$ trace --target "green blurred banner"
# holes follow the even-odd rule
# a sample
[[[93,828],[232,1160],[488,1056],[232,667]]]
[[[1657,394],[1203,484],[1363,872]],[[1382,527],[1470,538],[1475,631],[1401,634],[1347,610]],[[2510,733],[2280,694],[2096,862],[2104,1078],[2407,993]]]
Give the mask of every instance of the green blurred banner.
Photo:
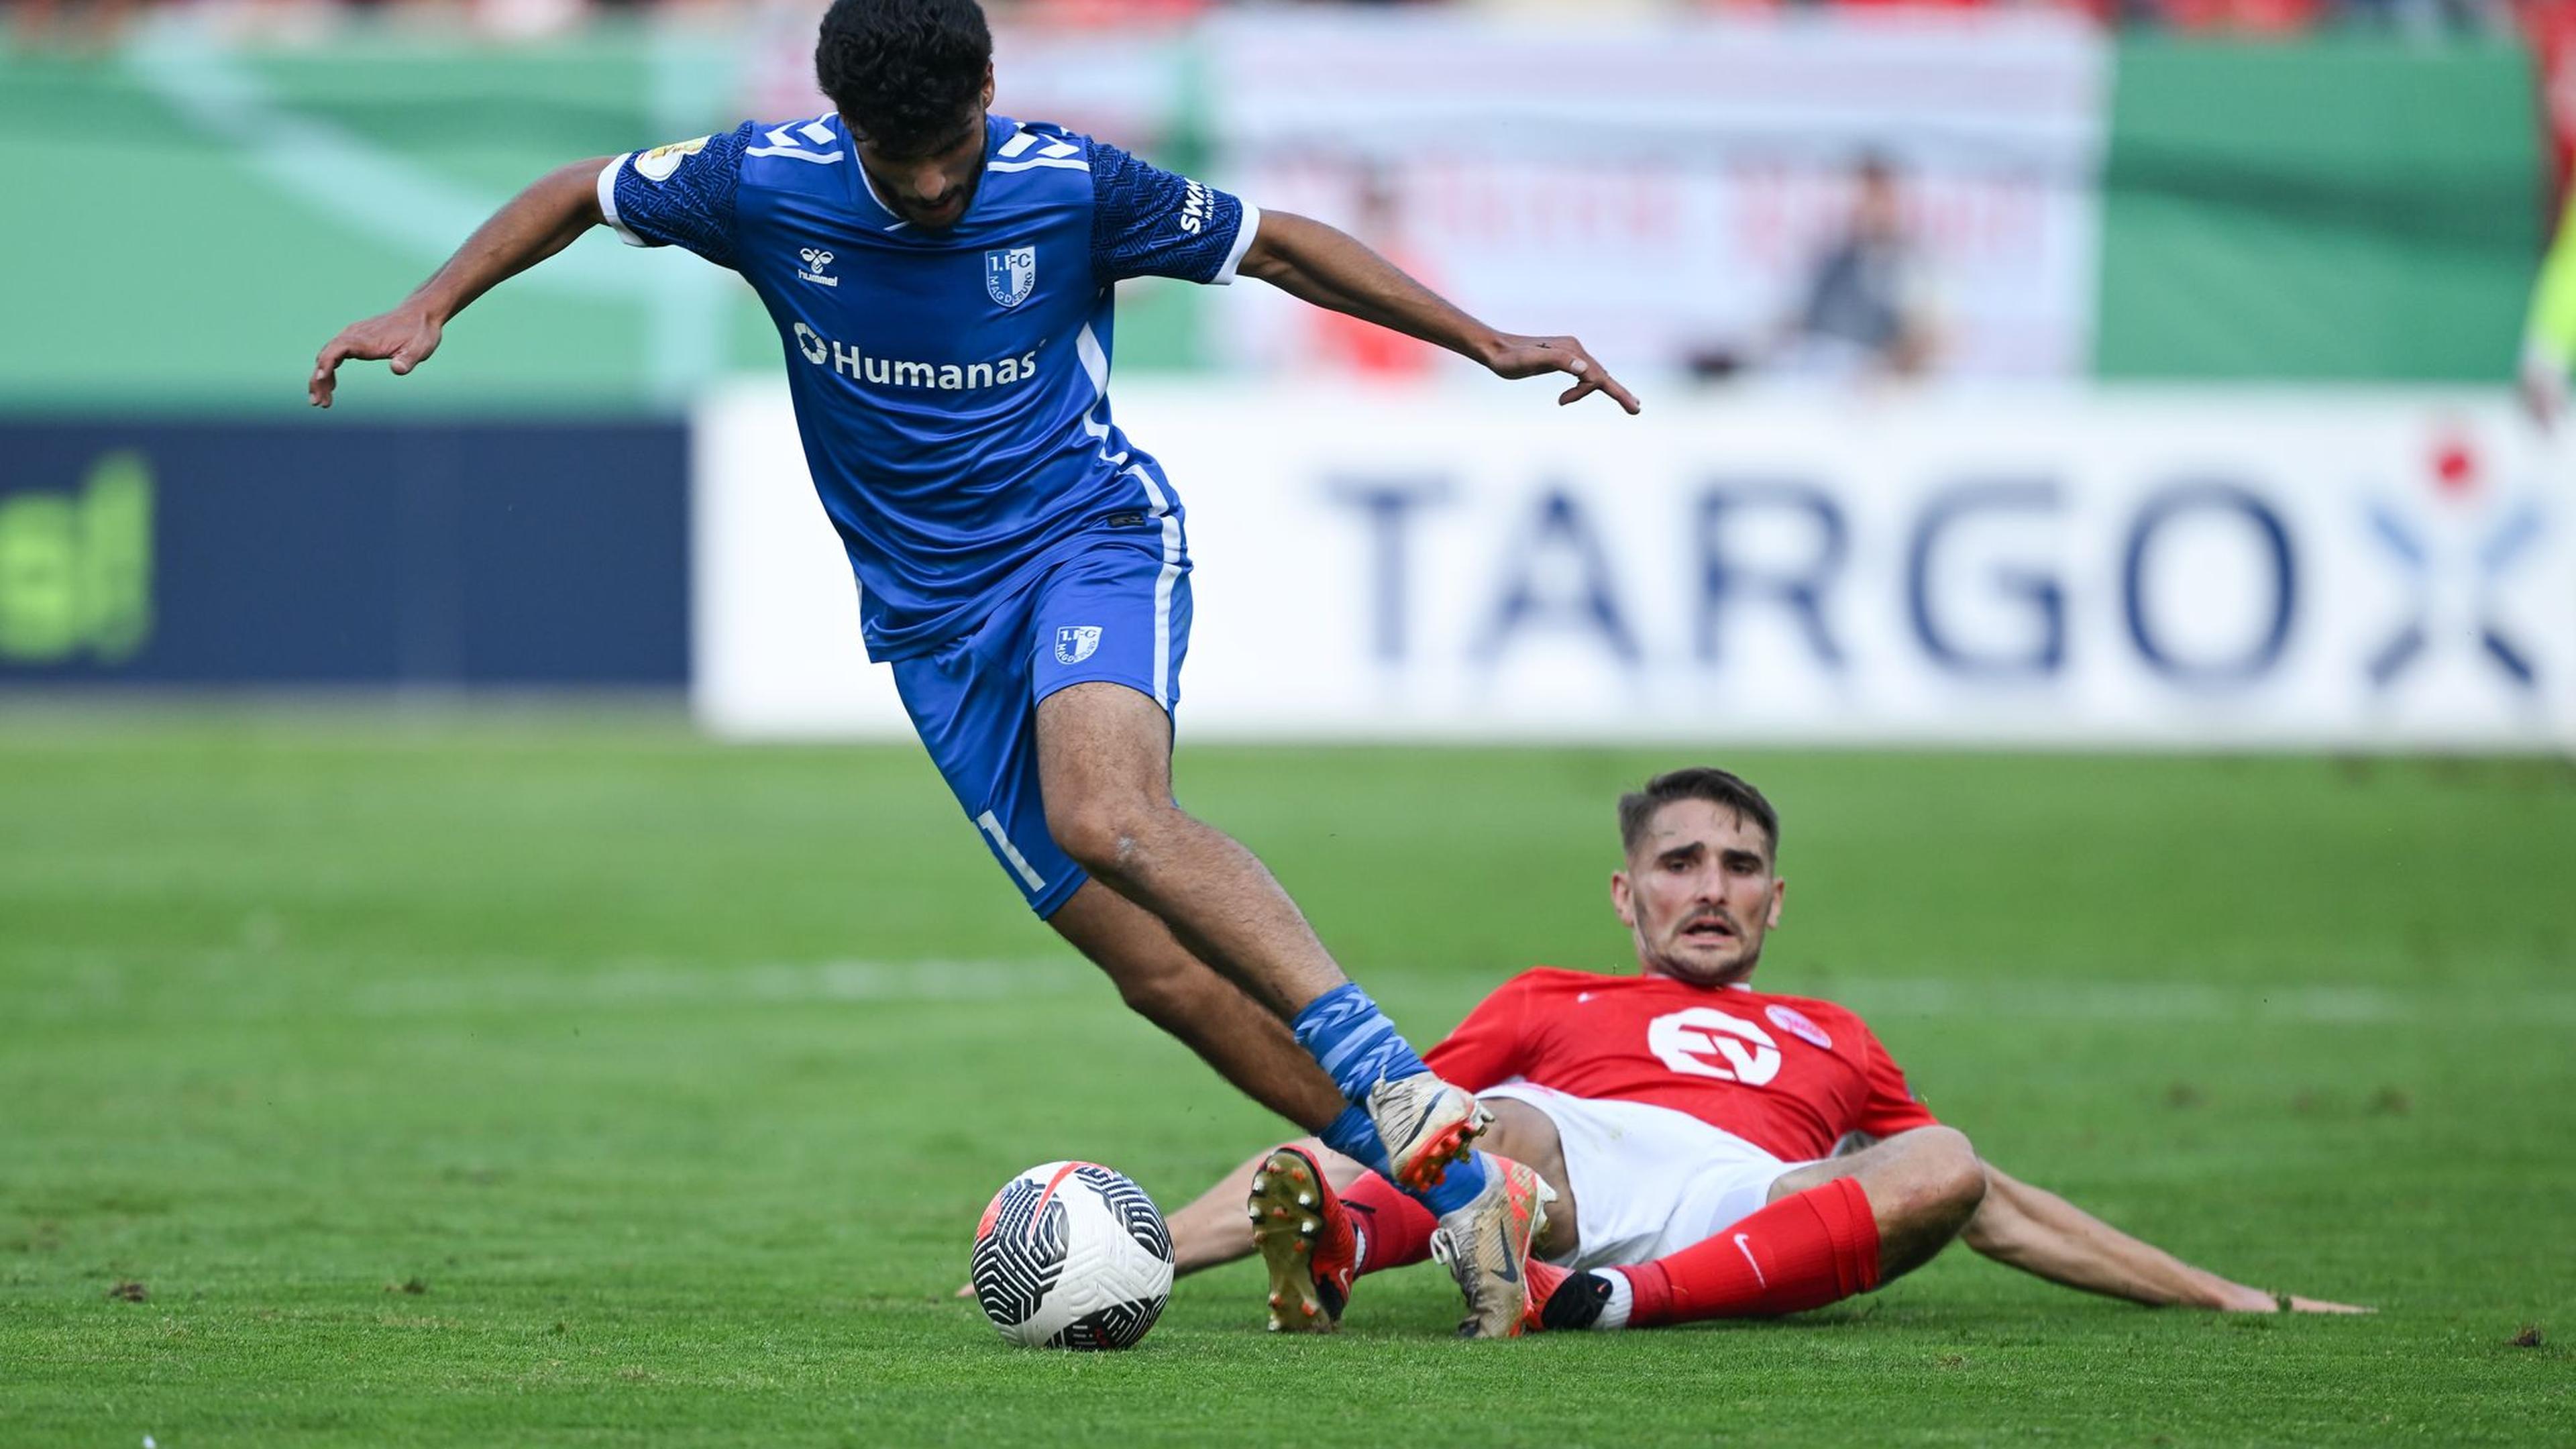
[[[393,304],[516,188],[561,162],[687,137],[801,103],[805,20],[722,33],[669,26],[597,29],[571,39],[498,45],[362,30],[310,46],[247,49],[217,40],[184,15],[153,21],[111,55],[0,54],[0,174],[9,178],[11,221],[0,237],[0,408],[230,410],[297,407],[312,354],[340,324]],[[2112,378],[2499,380],[2508,374],[2543,224],[2532,80],[2517,46],[2333,40],[2256,46],[2144,41],[2115,47],[2105,155],[2080,148],[2037,184],[2099,195],[2098,288],[2072,291],[2080,345],[2064,364]],[[364,407],[459,411],[676,408],[716,376],[778,367],[776,334],[739,281],[689,258],[621,248],[603,231],[479,303],[430,366],[403,380],[356,368],[343,395]],[[1294,175],[1294,162],[1228,135],[1228,98],[1199,94],[1236,48],[1264,44],[1258,15],[1149,38],[1004,33],[1003,110],[1101,128],[1227,185]],[[1827,179],[1771,184],[1794,243],[1838,213],[1840,176],[1868,135],[1845,124],[1827,149],[1811,134],[1710,133],[1734,174],[1800,164]],[[1121,369],[1200,367],[1212,351],[1245,366],[1278,359],[1201,333],[1202,298],[1182,287],[1122,292]],[[2019,224],[2011,207],[1947,207],[1936,192],[1915,220],[1937,244]],[[1438,52],[1447,26],[1493,39],[1504,21],[1448,12],[1403,19],[1404,44]],[[1749,285],[1678,244],[1668,284],[1684,291]],[[1901,158],[1943,119],[1896,108],[1876,120]],[[1471,174],[1480,137],[1421,136],[1446,175]],[[1656,161],[1631,157],[1636,214],[1654,220]],[[1886,63],[1888,32],[1830,20],[1848,29],[1858,54]],[[1525,325],[1584,326],[1532,297]],[[1676,345],[1631,364],[1641,375],[1685,365]],[[1706,97],[1674,96],[1676,115],[1708,128]],[[1581,237],[1563,247],[1564,266],[1583,265]]]
[[[2541,132],[2531,60],[2521,47],[2492,43],[2423,44],[2327,39],[2296,45],[2212,45],[2145,39],[2122,43],[2104,191],[2098,372],[2108,378],[2499,381],[2510,375],[2544,238]]]
[[[0,342],[0,399],[12,405],[84,408],[297,406],[314,351],[343,323],[394,304],[516,189],[555,165],[709,127],[730,112],[731,61],[722,53],[640,33],[502,50],[388,39],[261,55],[238,54],[172,27],[144,34],[122,53],[104,57],[13,56],[0,64],[0,168],[24,219],[0,230],[0,274],[10,278]],[[707,376],[759,362],[776,344],[715,270],[632,253],[603,232],[484,300],[448,338],[436,362],[400,384],[406,406],[631,408],[640,403],[678,404]],[[360,398],[389,380],[367,368],[350,380]]]

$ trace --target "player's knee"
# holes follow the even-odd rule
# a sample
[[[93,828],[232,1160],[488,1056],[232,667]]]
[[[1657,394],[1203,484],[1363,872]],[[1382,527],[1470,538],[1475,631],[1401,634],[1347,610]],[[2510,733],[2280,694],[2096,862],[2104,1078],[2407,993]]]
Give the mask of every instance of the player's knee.
[[[1945,1125],[1916,1129],[1922,1161],[1922,1184],[1925,1194],[1961,1216],[1973,1213],[1984,1197],[1987,1186],[1986,1170],[1965,1133]]]
[[[1158,827],[1162,810],[1142,802],[1102,798],[1086,798],[1047,806],[1047,823],[1051,836],[1066,855],[1095,875],[1117,880],[1132,874]]]

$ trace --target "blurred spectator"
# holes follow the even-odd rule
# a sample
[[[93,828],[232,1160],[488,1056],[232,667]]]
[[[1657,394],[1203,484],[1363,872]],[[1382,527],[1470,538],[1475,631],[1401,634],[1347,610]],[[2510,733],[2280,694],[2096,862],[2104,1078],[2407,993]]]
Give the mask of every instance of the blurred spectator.
[[[1881,156],[1864,156],[1852,170],[1852,200],[1847,222],[1811,263],[1802,300],[1763,360],[1764,369],[1795,375],[1830,377],[1880,376],[1909,377],[1924,375],[1938,358],[1939,340],[1928,264],[1906,221],[1902,189],[1893,165]]]

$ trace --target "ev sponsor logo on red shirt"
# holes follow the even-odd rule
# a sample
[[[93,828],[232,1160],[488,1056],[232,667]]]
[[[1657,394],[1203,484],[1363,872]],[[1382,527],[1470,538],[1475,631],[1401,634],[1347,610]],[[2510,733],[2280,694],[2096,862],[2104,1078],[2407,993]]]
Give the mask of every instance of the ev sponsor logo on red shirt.
[[[1674,1072],[1762,1086],[1773,1080],[1781,1067],[1781,1055],[1774,1039],[1758,1025],[1705,1005],[1657,1017],[1648,1027],[1648,1048]]]

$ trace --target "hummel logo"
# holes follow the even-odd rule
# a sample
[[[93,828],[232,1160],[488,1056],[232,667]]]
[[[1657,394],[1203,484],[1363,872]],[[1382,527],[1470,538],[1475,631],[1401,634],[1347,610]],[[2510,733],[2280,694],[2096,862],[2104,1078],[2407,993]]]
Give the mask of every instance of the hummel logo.
[[[814,248],[803,248],[798,254],[808,270],[795,273],[800,280],[829,287],[837,287],[840,279],[834,276],[825,275],[823,270],[835,260],[833,252]]]

